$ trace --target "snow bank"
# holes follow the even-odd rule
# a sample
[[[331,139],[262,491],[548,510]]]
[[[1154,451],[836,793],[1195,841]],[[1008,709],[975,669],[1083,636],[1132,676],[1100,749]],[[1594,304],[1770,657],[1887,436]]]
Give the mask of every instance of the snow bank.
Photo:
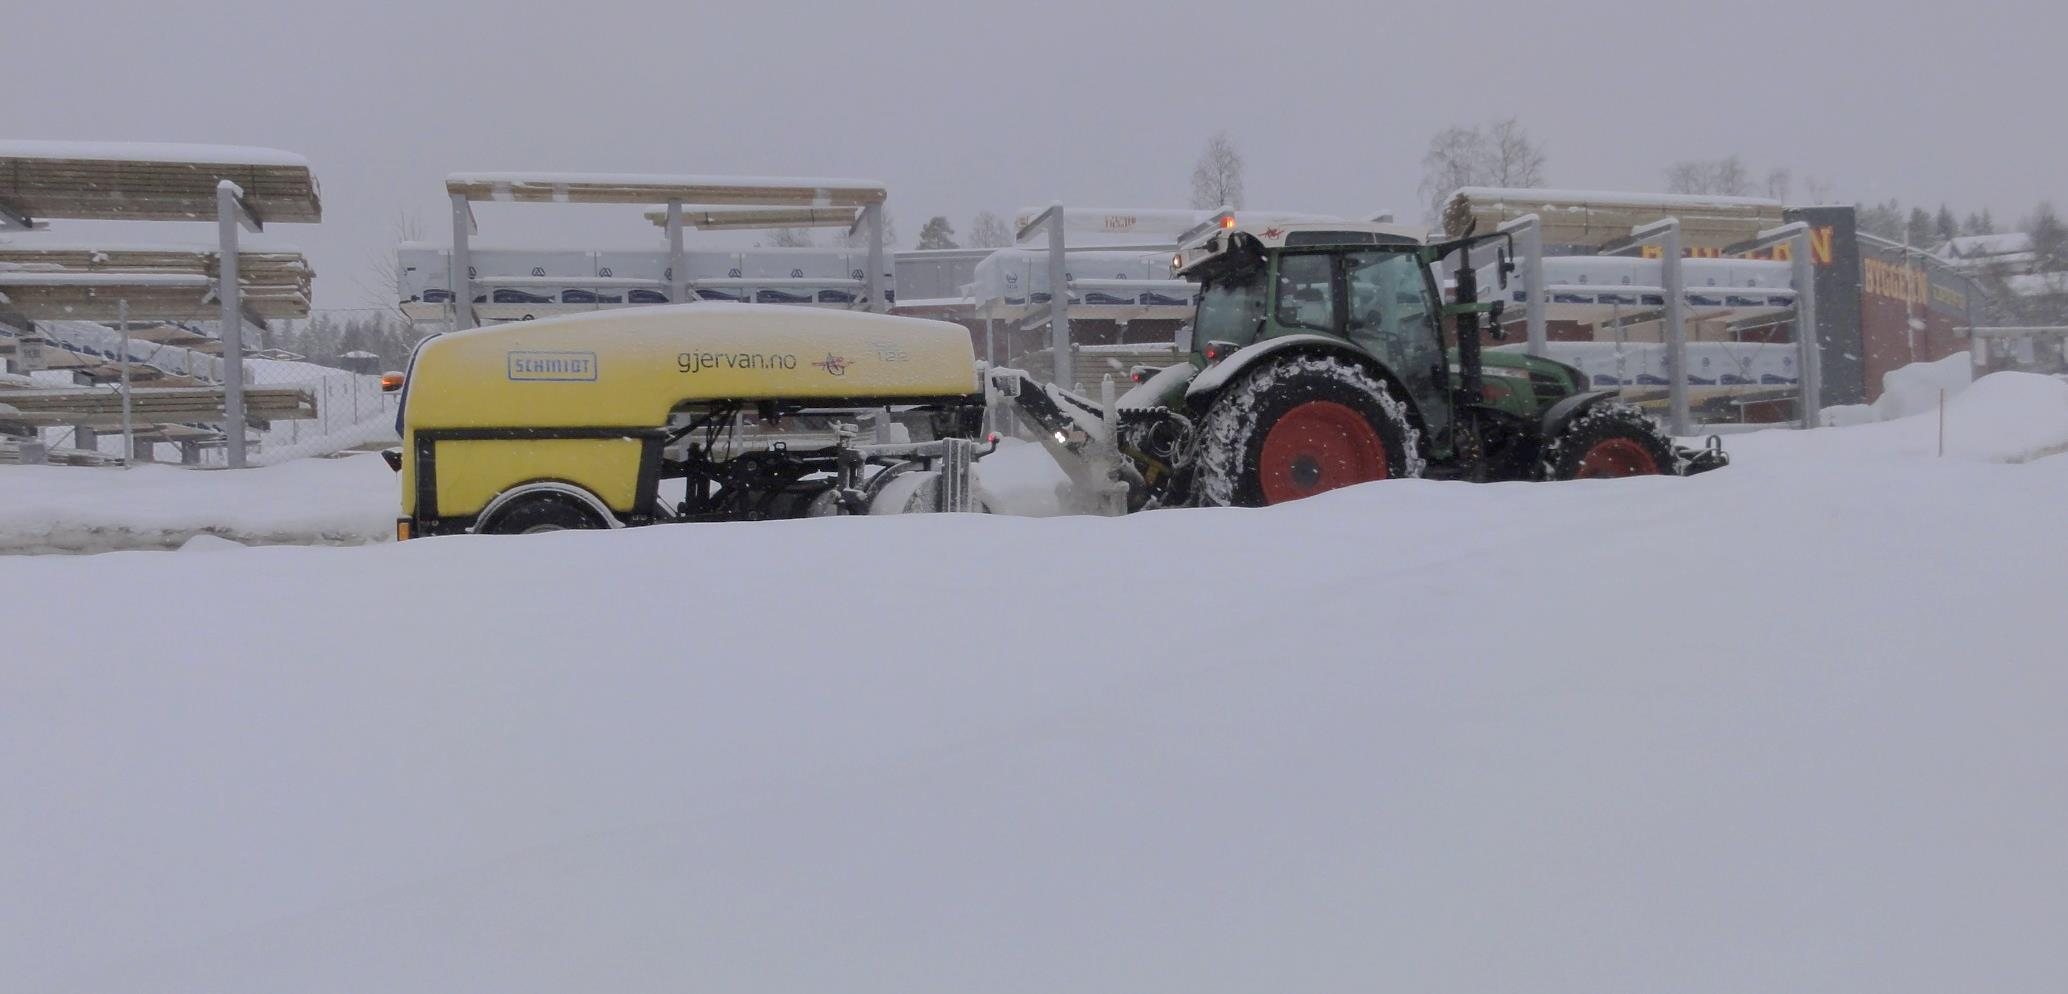
[[[1048,517],[1063,514],[1063,504],[1057,488],[1068,484],[1068,478],[1044,447],[1036,443],[1015,439],[1001,440],[999,449],[979,462],[975,470],[983,496],[996,513],[1030,517]]]
[[[1945,455],[1949,459],[2008,463],[2023,462],[2068,451],[2068,382],[2050,376],[2019,372],[2000,372],[1987,375],[1947,399],[1944,419]],[[1818,429],[1811,432],[1774,430],[1732,436],[1726,441],[1735,467],[1777,459],[1788,464],[1813,463],[1836,457],[1846,459],[1935,457],[1939,451],[1940,429],[1937,387],[1930,387],[1931,403],[1924,411],[1894,420]],[[1916,387],[1903,403],[1922,395],[1924,387]],[[1943,364],[1918,364],[1905,369],[1916,370]],[[1912,383],[1930,382],[1921,374]]]
[[[1949,398],[1959,394],[1973,382],[1973,361],[1971,356],[1963,352],[1931,362],[1912,363],[1883,375],[1883,394],[1872,404],[1877,420],[1887,421],[1936,410],[1942,393]]]
[[[372,547],[0,559],[0,598],[13,618],[0,677],[0,970],[12,989],[63,992],[735,990],[841,992],[1132,990],[1916,991],[2061,989],[2067,982],[2068,860],[2059,594],[2068,578],[2058,520],[2068,458],[2018,466],[1846,456],[1843,446],[1894,424],[1791,434],[1826,451],[1697,477],[1544,484],[1378,483],[1271,510],[1168,511],[1124,519],[915,516],[436,540]]]
[[[123,549],[175,549],[203,533],[246,544],[361,544],[391,539],[398,500],[396,477],[379,456],[371,453],[334,459],[310,459],[242,471],[215,471],[142,464],[127,470],[39,466],[0,466],[0,554],[105,552]]]
[[[1820,424],[1825,427],[1847,427],[1879,421],[1889,421],[1937,410],[1942,397],[1951,398],[1967,388],[1973,381],[1972,359],[1967,353],[1960,353],[1934,361],[1913,363],[1883,374],[1882,394],[1873,404],[1839,405],[1820,410]]]

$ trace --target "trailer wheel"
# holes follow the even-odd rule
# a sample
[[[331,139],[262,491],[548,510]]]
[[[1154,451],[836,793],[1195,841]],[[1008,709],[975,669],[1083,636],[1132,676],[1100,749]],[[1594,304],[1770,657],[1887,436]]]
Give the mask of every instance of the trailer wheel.
[[[1605,403],[1595,406],[1567,425],[1547,447],[1542,470],[1546,480],[1617,478],[1671,473],[1674,465],[1672,442],[1652,419],[1633,407],[1617,403]]]
[[[606,523],[598,519],[594,512],[572,496],[556,493],[541,493],[515,501],[497,513],[495,517],[477,530],[485,534],[513,535],[568,530],[597,529],[606,527]]]
[[[1195,486],[1196,502],[1205,505],[1261,506],[1286,502],[1350,485],[1384,479],[1421,476],[1424,464],[1418,452],[1419,432],[1410,425],[1407,408],[1377,376],[1354,362],[1327,356],[1294,355],[1267,362],[1216,398],[1200,427]]]

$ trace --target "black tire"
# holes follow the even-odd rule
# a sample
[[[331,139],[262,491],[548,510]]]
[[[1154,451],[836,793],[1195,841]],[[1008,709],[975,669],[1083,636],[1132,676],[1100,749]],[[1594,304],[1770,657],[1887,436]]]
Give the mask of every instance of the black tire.
[[[1540,470],[1544,480],[1558,481],[1591,478],[1613,478],[1647,475],[1678,475],[1672,441],[1652,418],[1635,408],[1621,403],[1605,402],[1590,408],[1566,425],[1548,444]]]
[[[1420,477],[1425,465],[1419,453],[1419,431],[1412,426],[1407,406],[1375,373],[1347,359],[1312,355],[1292,355],[1265,361],[1218,395],[1199,426],[1191,502],[1206,506],[1264,506],[1370,480]]]
[[[608,526],[592,508],[572,496],[556,493],[543,493],[518,499],[498,511],[495,517],[478,530],[485,534],[512,535],[564,530],[602,529]]]

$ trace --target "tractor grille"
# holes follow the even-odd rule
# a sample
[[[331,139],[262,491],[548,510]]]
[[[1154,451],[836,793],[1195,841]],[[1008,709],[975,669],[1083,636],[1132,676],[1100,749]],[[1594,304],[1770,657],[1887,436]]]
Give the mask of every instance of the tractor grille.
[[[1540,407],[1548,406],[1566,395],[1568,388],[1561,379],[1550,374],[1533,370],[1530,374],[1531,386],[1537,402]]]

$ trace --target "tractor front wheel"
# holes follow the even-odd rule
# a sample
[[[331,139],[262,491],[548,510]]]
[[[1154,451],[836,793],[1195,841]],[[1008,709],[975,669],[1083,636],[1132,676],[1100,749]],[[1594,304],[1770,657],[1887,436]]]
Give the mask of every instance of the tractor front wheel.
[[[1418,432],[1411,425],[1406,407],[1380,378],[1356,363],[1328,356],[1292,355],[1265,363],[1217,397],[1201,425],[1195,491],[1197,504],[1264,507],[1364,482],[1421,475],[1423,464],[1418,452]]]
[[[1590,409],[1564,427],[1546,449],[1543,471],[1546,480],[1592,479],[1671,474],[1675,465],[1671,441],[1650,417],[1624,404],[1604,403]]]

